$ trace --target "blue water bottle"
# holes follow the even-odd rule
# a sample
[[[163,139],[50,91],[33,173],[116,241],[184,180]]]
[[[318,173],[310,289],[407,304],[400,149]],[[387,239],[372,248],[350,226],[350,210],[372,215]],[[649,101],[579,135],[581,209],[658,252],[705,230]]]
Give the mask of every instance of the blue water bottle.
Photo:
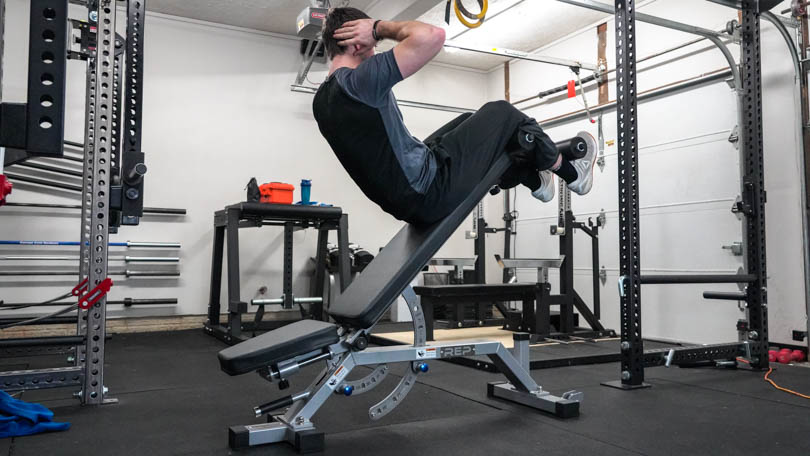
[[[302,179],[301,184],[301,201],[303,205],[310,205],[311,184],[311,180]]]

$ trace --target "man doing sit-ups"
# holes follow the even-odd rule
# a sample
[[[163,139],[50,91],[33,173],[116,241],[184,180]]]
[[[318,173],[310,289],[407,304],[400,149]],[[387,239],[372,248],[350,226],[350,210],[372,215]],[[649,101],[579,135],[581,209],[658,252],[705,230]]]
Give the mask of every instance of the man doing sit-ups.
[[[571,190],[579,194],[587,194],[592,186],[594,147],[589,147],[583,159],[567,161],[535,121],[505,101],[488,102],[476,112],[461,115],[422,141],[413,137],[405,126],[392,91],[393,86],[423,68],[443,47],[446,35],[443,29],[415,21],[398,22],[373,20],[357,8],[332,8],[325,20],[322,39],[330,62],[329,75],[315,95],[313,109],[320,130],[341,163],[366,196],[391,215],[410,223],[424,224],[433,223],[445,217],[464,200],[502,154],[510,154],[514,163],[499,184],[506,189],[523,183],[536,198],[548,203],[554,196],[553,173],[563,179]],[[385,37],[399,42],[391,51],[375,54],[375,45]]]

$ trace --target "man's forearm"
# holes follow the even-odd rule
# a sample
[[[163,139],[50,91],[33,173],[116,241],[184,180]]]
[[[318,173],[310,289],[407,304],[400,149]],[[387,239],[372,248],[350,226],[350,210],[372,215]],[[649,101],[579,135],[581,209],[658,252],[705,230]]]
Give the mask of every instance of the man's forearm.
[[[381,21],[377,24],[376,33],[378,38],[389,38],[400,42],[393,51],[403,78],[406,78],[418,71],[440,52],[444,43],[445,37],[444,29],[416,21],[393,22],[389,21]]]
[[[407,39],[411,39],[423,37],[429,37],[436,32],[439,28],[422,22],[414,21],[380,21],[377,25],[376,31],[379,38],[385,38],[394,40],[399,42],[403,42]]]

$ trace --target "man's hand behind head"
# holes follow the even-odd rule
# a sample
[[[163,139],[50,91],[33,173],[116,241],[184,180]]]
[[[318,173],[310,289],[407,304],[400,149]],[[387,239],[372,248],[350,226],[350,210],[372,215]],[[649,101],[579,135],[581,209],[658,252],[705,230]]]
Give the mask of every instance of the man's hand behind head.
[[[374,19],[361,19],[347,22],[341,25],[341,27],[334,32],[333,38],[338,40],[338,45],[345,48],[354,56],[361,56],[373,49],[377,42],[373,35]]]

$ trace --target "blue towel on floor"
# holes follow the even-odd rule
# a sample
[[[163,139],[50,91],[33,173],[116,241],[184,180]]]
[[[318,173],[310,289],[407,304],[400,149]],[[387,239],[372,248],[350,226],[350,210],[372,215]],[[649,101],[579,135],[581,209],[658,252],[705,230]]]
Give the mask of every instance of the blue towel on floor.
[[[61,423],[52,421],[54,416],[53,412],[39,404],[33,403],[29,403],[16,399],[3,391],[0,391],[0,438],[29,435],[44,432],[59,431],[66,430],[70,427],[70,423]]]

